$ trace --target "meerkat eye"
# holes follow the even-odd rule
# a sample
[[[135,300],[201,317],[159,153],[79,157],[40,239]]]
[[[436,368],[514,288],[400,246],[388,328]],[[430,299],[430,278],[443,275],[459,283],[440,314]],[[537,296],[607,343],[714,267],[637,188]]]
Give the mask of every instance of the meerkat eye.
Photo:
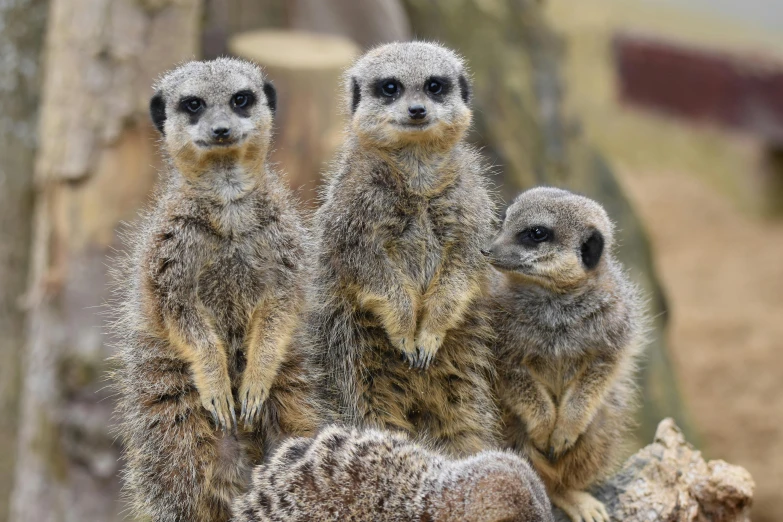
[[[395,80],[386,80],[381,83],[381,91],[383,95],[389,97],[393,97],[397,95],[400,89],[400,83]]]
[[[549,237],[549,231],[544,227],[533,227],[530,232],[530,238],[537,242],[541,242],[546,241]]]
[[[233,95],[231,103],[234,108],[246,108],[250,106],[254,101],[254,97],[252,93],[247,91],[241,91]]]
[[[199,112],[204,106],[204,101],[199,98],[194,97],[190,97],[183,100],[180,105],[185,110],[189,112],[194,114]]]
[[[248,97],[242,94],[238,94],[233,97],[233,103],[235,107],[241,107],[239,108],[246,106],[248,102]]]
[[[443,89],[443,85],[439,80],[432,79],[427,82],[426,88],[429,93],[433,95],[438,95],[442,93]]]
[[[520,234],[520,243],[531,245],[552,240],[553,234],[549,228],[542,226],[534,226],[523,230]]]

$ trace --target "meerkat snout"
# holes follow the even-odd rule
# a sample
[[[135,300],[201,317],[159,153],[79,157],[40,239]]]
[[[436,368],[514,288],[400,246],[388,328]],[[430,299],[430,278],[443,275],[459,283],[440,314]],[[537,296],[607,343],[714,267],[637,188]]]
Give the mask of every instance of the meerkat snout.
[[[425,118],[427,114],[427,109],[423,105],[417,104],[409,106],[408,110],[410,118],[414,120],[419,120]]]
[[[485,254],[493,266],[501,271],[528,279],[547,287],[568,287],[578,284],[599,267],[605,248],[611,244],[613,231],[612,224],[603,208],[592,200],[563,190],[552,188],[534,188],[523,193],[510,204],[500,231]]]

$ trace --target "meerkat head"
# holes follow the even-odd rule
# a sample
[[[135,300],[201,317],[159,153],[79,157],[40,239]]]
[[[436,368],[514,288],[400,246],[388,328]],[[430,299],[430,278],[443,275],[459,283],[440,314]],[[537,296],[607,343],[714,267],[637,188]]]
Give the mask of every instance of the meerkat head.
[[[492,265],[504,272],[512,274],[528,281],[556,291],[566,291],[577,287],[599,270],[612,246],[613,236],[613,225],[603,207],[591,199],[557,188],[534,188],[519,195],[508,208],[500,231],[489,249],[484,251]]]
[[[436,521],[460,520],[468,522],[549,522],[553,520],[549,501],[542,483],[530,466],[518,456],[509,453],[496,451],[485,451],[467,459],[450,463],[440,478],[439,490],[433,499],[432,519]]]
[[[265,157],[270,144],[272,119],[276,106],[276,93],[274,87],[266,81],[260,68],[248,61],[228,58],[220,58],[210,61],[193,61],[176,68],[165,75],[154,85],[155,93],[150,102],[150,111],[153,122],[162,135],[168,152],[176,163],[185,162],[191,165],[229,157],[261,160]]]
[[[397,148],[419,143],[429,146],[440,145],[447,150],[461,138],[471,122],[470,97],[470,84],[463,60],[454,52],[434,43],[420,42],[404,43],[393,43],[374,48],[361,57],[348,71],[345,77],[345,87],[350,110],[352,130],[364,141],[384,148]]]

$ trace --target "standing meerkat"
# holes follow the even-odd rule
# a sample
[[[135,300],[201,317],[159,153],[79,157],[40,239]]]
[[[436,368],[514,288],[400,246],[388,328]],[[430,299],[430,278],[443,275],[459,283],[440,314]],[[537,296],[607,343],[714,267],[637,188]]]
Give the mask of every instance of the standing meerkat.
[[[313,435],[321,414],[313,387],[315,376],[302,349],[289,343],[302,304],[307,270],[305,259],[306,232],[295,199],[267,162],[276,92],[256,65],[232,58],[210,61],[186,63],[165,75],[157,84],[149,107],[167,156],[167,170],[156,193],[153,206],[127,236],[130,254],[117,270],[117,295],[113,332],[118,339],[118,430],[125,447],[125,481],[134,514],[158,521],[228,521],[231,499],[245,488],[251,464],[259,462],[265,447],[285,434]]]
[[[423,521],[438,522],[553,522],[552,512],[543,484],[527,463],[510,452],[484,451],[462,460],[451,460],[410,441],[404,435],[372,430],[351,430],[340,427],[328,427],[314,439],[298,438],[285,441],[265,463],[254,470],[252,484],[248,492],[234,503],[234,522],[336,522],[340,521],[395,522]]]
[[[636,358],[643,346],[644,315],[640,294],[612,253],[613,226],[604,209],[594,201],[560,189],[538,188],[521,193],[509,208],[501,230],[486,254],[502,275],[493,289],[495,321],[497,334],[496,355],[498,369],[497,394],[504,419],[506,444],[528,457],[545,482],[553,503],[565,511],[573,521],[598,522],[609,521],[604,505],[583,490],[605,477],[615,464],[622,441],[631,422],[635,393],[633,378]]]
[[[431,441],[452,454],[468,454],[495,444],[498,419],[491,391],[491,325],[481,295],[491,268],[479,250],[491,233],[493,210],[477,152],[462,141],[471,121],[469,81],[462,60],[450,50],[429,42],[387,44],[367,52],[347,71],[345,88],[351,112],[346,141],[328,178],[322,204],[316,215],[316,265],[314,308],[308,315],[309,343],[322,359],[332,404],[349,424],[400,430]]]

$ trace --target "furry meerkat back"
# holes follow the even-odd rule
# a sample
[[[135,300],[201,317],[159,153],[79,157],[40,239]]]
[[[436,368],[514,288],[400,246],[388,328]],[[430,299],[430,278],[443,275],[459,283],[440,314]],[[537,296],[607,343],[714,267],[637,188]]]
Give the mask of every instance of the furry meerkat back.
[[[416,520],[436,522],[458,521],[467,522],[549,522],[553,520],[549,502],[542,484],[527,462],[509,452],[485,451],[461,460],[452,460],[411,441],[400,434],[374,430],[360,430],[330,425],[314,438],[289,439],[273,452],[268,461],[254,470],[252,484],[248,493],[237,499],[234,505],[234,522],[328,522],[332,521],[405,522]]]
[[[315,216],[316,256],[314,295],[307,319],[306,342],[321,356],[330,402],[348,424],[399,430],[431,442],[448,453],[463,456],[495,445],[498,419],[490,388],[492,331],[483,295],[490,268],[479,251],[492,232],[493,210],[479,156],[462,138],[471,121],[470,82],[463,61],[452,51],[430,42],[393,43],[373,49],[360,58],[345,76],[346,99],[350,120],[342,150],[328,175],[322,205]]]
[[[323,411],[313,388],[317,376],[303,348],[290,342],[303,302],[308,269],[306,255],[308,238],[297,202],[267,160],[276,95],[258,67],[242,60],[219,59],[212,61],[187,63],[166,74],[156,85],[150,108],[168,164],[150,209],[127,234],[128,258],[117,261],[112,332],[118,340],[118,368],[113,375],[118,393],[117,431],[124,445],[126,490],[133,515],[158,521],[228,521],[231,500],[246,487],[251,466],[260,461],[266,447],[288,435],[314,435]]]
[[[538,187],[520,194],[508,208],[501,231],[485,254],[500,272],[493,289],[498,375],[496,390],[504,419],[504,443],[529,458],[546,485],[554,504],[563,509],[574,521],[601,522],[609,520],[603,504],[584,491],[610,473],[617,462],[624,437],[632,421],[636,394],[633,378],[637,358],[643,347],[646,324],[641,295],[613,254],[613,225],[603,208],[593,200],[559,189]]]

